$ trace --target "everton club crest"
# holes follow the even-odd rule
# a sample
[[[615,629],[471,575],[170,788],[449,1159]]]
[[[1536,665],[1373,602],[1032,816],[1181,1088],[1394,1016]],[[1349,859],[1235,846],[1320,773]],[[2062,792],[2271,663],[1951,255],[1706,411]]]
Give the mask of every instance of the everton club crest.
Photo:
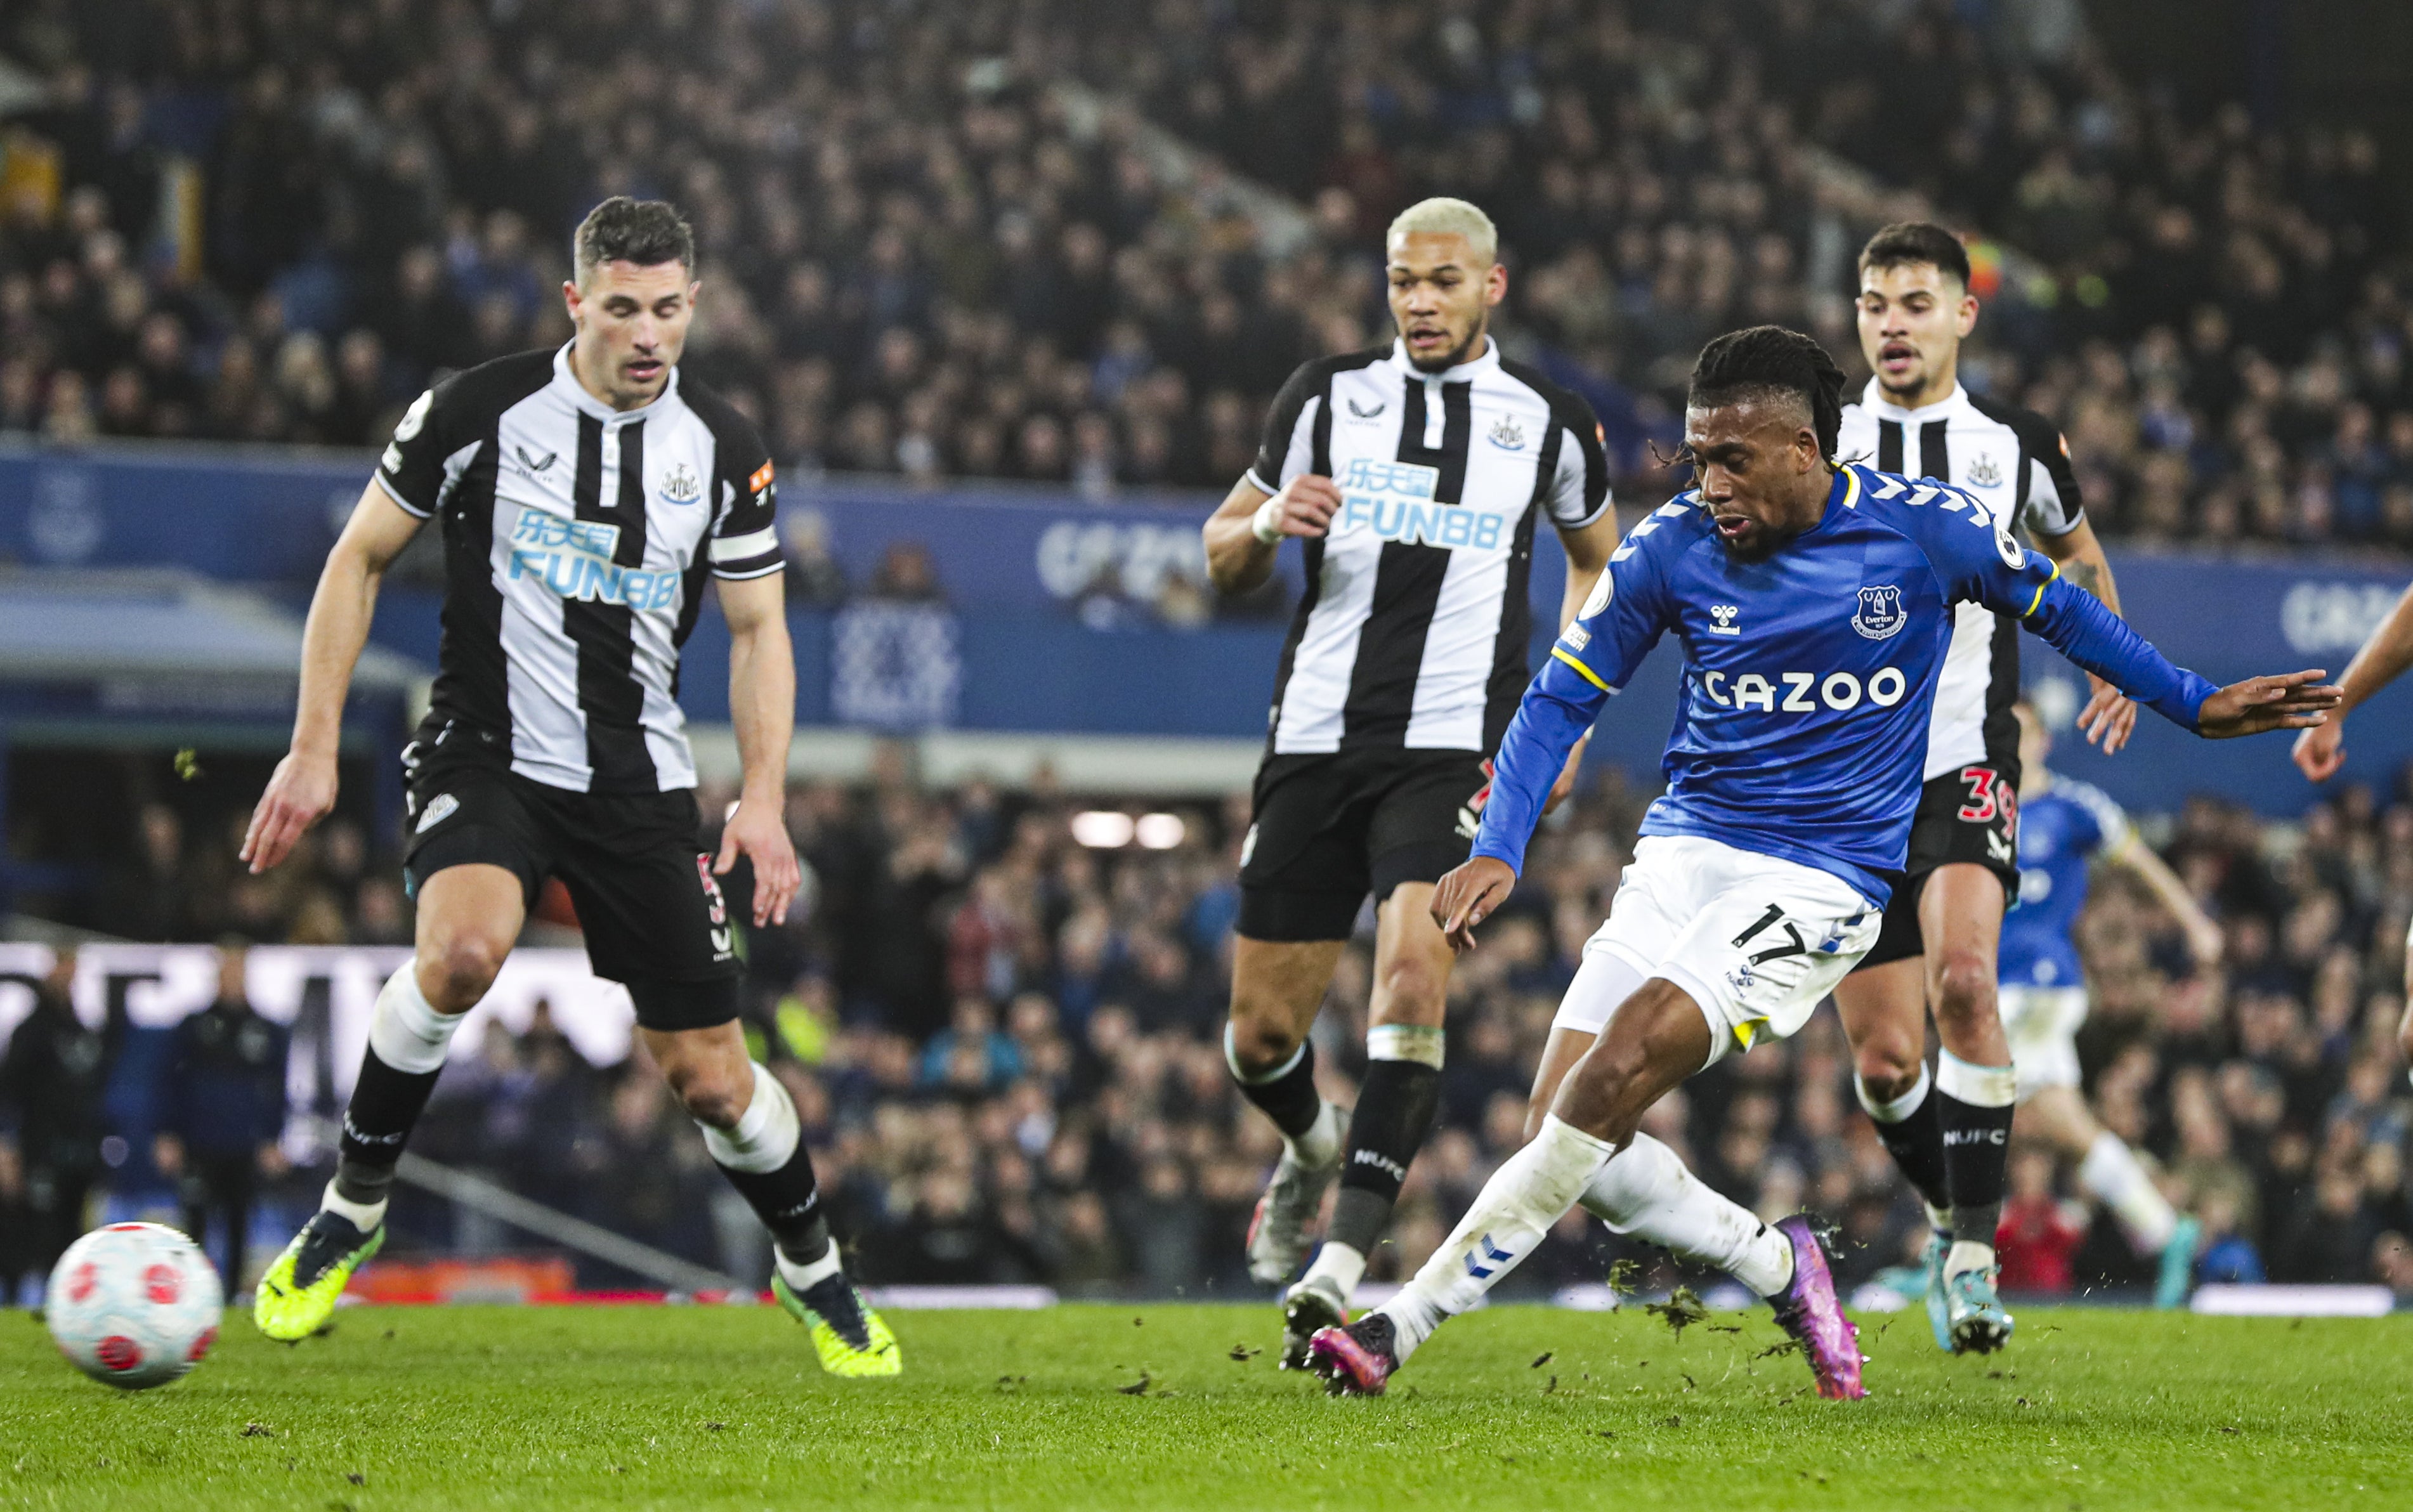
[[[1863,586],[1858,590],[1858,608],[1851,620],[1853,629],[1866,639],[1877,640],[1889,638],[1900,632],[1908,619],[1901,602],[1901,592],[1898,586]]]

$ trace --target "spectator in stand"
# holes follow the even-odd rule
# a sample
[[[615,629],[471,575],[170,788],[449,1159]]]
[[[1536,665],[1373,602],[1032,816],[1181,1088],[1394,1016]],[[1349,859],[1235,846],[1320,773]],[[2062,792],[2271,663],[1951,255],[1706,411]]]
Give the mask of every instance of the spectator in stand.
[[[13,1030],[0,1061],[0,1106],[14,1112],[14,1159],[20,1172],[28,1241],[17,1258],[28,1276],[45,1279],[61,1253],[85,1230],[87,1198],[102,1171],[103,1094],[108,1069],[104,1036],[80,1020],[71,999],[80,959],[73,949],[59,950],[46,978],[35,988],[32,1010]]]
[[[788,817],[822,884],[814,912],[751,942],[748,1020],[759,1024],[828,1175],[834,1218],[875,1257],[916,1204],[1023,1247],[982,1279],[1038,1279],[1095,1293],[1168,1288],[1231,1296],[1250,1192],[1275,1153],[1223,1085],[1202,962],[1224,949],[1230,869],[1246,808],[1189,808],[1177,848],[1090,849],[1073,838],[1071,813],[1115,797],[1067,799],[1046,782],[924,787],[892,747],[860,785],[802,784]],[[2333,793],[2286,827],[2210,799],[2138,826],[2228,936],[2223,964],[2198,968],[2169,912],[2116,873],[2100,881],[2075,932],[2098,1006],[2079,1046],[2102,1117],[2168,1174],[2164,1190],[2207,1226],[2197,1280],[2369,1279],[2383,1233],[2413,1234],[2403,1176],[2412,1111],[2397,1041],[2406,919],[2413,913],[2413,787]],[[1535,842],[1516,909],[1455,979],[1447,1110],[1375,1274],[1414,1267],[1493,1167],[1521,1145],[1523,1092],[1565,973],[1617,884],[1650,790],[1602,772]],[[521,1035],[490,1025],[478,1056],[449,1072],[430,1118],[430,1157],[469,1164],[541,1199],[560,1170],[632,1172],[581,1215],[705,1263],[732,1264],[689,1190],[712,1179],[696,1131],[623,1068],[588,1069],[541,1012]],[[1789,1044],[1714,1069],[1654,1109],[1649,1130],[1757,1211],[1817,1207],[1869,1247],[1844,1267],[1855,1281],[1900,1253],[1921,1215],[1850,1100],[1848,1061],[1832,1018],[1821,1015]],[[363,900],[332,928],[371,939],[369,837],[331,825],[293,883],[246,893],[222,867],[233,842],[201,783],[175,793],[181,823],[133,826],[156,839],[145,861],[190,908],[176,934],[239,915],[259,939],[288,939],[318,897]],[[101,1044],[61,1006],[21,1025],[0,1080],[0,1128],[16,1119],[22,1202],[34,1196],[61,1104],[47,1038],[62,1026],[91,1053],[86,1093],[96,1100]],[[1371,961],[1360,940],[1337,968],[1319,1056],[1327,1095],[1346,1103],[1357,1075]],[[1596,1235],[1554,1241],[1552,1276],[1594,1281],[1605,1257],[1635,1258],[1653,1287],[1703,1280]],[[2065,1259],[2074,1286],[2142,1284],[2114,1222],[2102,1218]],[[449,1242],[439,1210],[403,1215],[396,1241]],[[98,1174],[99,1125],[81,1125],[84,1178]],[[889,1250],[906,1272],[938,1274],[946,1258]],[[589,1266],[589,1285],[634,1280]],[[11,1190],[0,1160],[0,1225]]]
[[[2072,1290],[2072,1257],[2088,1232],[2087,1216],[2081,1205],[2063,1199],[2054,1190],[2056,1164],[2051,1150],[2024,1146],[2014,1153],[2008,1172],[2008,1195],[2003,1208],[1995,1247],[2001,1265],[2000,1285],[2006,1292],[2060,1295]]]
[[[792,504],[781,511],[780,531],[786,556],[785,598],[791,607],[822,610],[836,609],[846,601],[850,589],[842,569],[829,552],[827,517],[817,509]]]
[[[231,1295],[249,1285],[246,1253],[249,1222],[260,1182],[282,1177],[289,1165],[279,1143],[287,1117],[288,1031],[257,1013],[248,1000],[246,948],[231,941],[220,946],[218,989],[213,1004],[178,1023],[167,1069],[164,1112],[153,1156],[160,1174],[177,1181],[184,1230],[206,1249],[214,1214],[224,1223],[222,1273]]]
[[[1771,319],[1843,335],[1840,245],[1858,234],[1820,154],[1851,161],[2036,260],[1982,296],[2007,305],[1971,379],[2046,411],[2072,436],[2097,526],[2172,537],[2413,542],[2402,238],[2375,142],[2356,130],[2260,128],[2235,104],[2191,115],[2108,67],[2078,26],[2046,53],[1985,7],[1714,0],[1676,13],[1612,0],[1547,0],[1461,14],[1448,6],[1141,7],[941,7],[902,24],[874,0],[792,7],[699,0],[670,49],[647,14],[603,25],[552,0],[498,10],[154,0],[160,37],[210,37],[206,56],[169,42],[139,78],[103,79],[90,60],[124,55],[109,9],[77,12],[46,32],[47,97],[22,120],[49,171],[22,176],[0,238],[0,430],[374,443],[395,408],[437,376],[505,348],[562,339],[560,233],[599,193],[651,183],[695,215],[715,273],[689,358],[775,437],[781,465],[1051,480],[1099,497],[1135,483],[1219,484],[1244,466],[1249,420],[1297,359],[1362,346],[1379,318],[1379,276],[1358,249],[1399,206],[1442,187],[1493,204],[1520,269],[1512,346],[1583,389],[1610,422],[1636,501],[1651,502],[1642,439],[1666,430],[1669,382],[1715,330]],[[634,134],[609,113],[622,57],[661,58],[664,90],[715,103]],[[1753,87],[1753,110],[1702,113],[1688,104],[1682,61],[1707,38]],[[211,193],[201,233],[155,214],[168,157],[198,160]],[[1194,171],[1164,173],[1132,101],[1198,156]],[[1877,111],[1869,80],[1915,74],[1933,82],[1920,102]],[[1232,170],[1291,199],[1284,215],[1255,217]]]

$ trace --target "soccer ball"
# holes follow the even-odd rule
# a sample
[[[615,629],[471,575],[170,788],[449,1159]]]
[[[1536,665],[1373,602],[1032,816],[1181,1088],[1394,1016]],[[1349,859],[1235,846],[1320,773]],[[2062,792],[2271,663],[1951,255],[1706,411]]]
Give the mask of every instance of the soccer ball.
[[[45,1299],[47,1324],[56,1344],[68,1360],[96,1380],[126,1389],[148,1388],[178,1380],[200,1361],[215,1342],[223,1314],[224,1297],[220,1280],[203,1252],[181,1232],[154,1223],[122,1223],[86,1233],[65,1252],[52,1271]]]

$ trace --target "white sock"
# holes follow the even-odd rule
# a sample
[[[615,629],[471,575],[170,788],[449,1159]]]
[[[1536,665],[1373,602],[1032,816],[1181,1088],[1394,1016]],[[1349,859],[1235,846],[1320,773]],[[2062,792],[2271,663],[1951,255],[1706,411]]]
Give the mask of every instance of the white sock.
[[[1575,1203],[1615,1148],[1550,1116],[1533,1139],[1497,1170],[1451,1235],[1394,1300],[1379,1310],[1394,1323],[1396,1356],[1402,1361],[1446,1318],[1480,1305],[1490,1287],[1515,1268]]]
[[[1395,1025],[1387,1024],[1371,1027],[1367,1033],[1368,1059],[1410,1061],[1427,1065],[1437,1071],[1443,1068],[1445,1061],[1445,1031],[1439,1026]]]
[[[1997,1258],[1992,1245],[1969,1240],[1959,1240],[1954,1242],[1946,1259],[1945,1271],[1947,1278],[1971,1270],[1989,1270],[1994,1267]]]
[[[2081,1186],[2108,1205],[2126,1227],[2134,1243],[2145,1253],[2157,1253],[2168,1245],[2178,1224],[2176,1212],[2157,1189],[2128,1146],[2116,1134],[2106,1129],[2096,1134],[2077,1170]]]
[[[1792,1249],[1785,1238],[1748,1210],[1707,1187],[1665,1145],[1646,1134],[1636,1134],[1631,1143],[1598,1170],[1581,1194],[1582,1205],[1613,1231],[1667,1248],[1680,1259],[1725,1270],[1763,1297],[1781,1292],[1793,1277]]]
[[[364,1234],[374,1231],[381,1223],[388,1208],[388,1201],[382,1198],[372,1204],[353,1202],[341,1196],[337,1192],[334,1181],[331,1179],[323,1193],[320,1210],[331,1212],[347,1219]]]
[[[1337,1240],[1327,1240],[1322,1245],[1301,1282],[1302,1285],[1321,1281],[1336,1290],[1345,1305],[1360,1282],[1368,1264],[1368,1257],[1350,1245]]]
[[[1881,1123],[1896,1123],[1909,1118],[1922,1105],[1932,1090],[1933,1077],[1922,1060],[1917,1081],[1909,1090],[1889,1101],[1875,1098],[1865,1079],[1855,1073],[1854,1085],[1857,1099],[1873,1120]]]
[[[781,1278],[786,1281],[790,1288],[800,1297],[811,1286],[840,1271],[842,1267],[837,1247],[834,1241],[826,1248],[822,1256],[809,1263],[800,1263],[792,1260],[775,1245],[774,1249],[775,1264]]]
[[[1343,1154],[1346,1132],[1340,1107],[1326,1101],[1322,1106],[1315,1123],[1305,1133],[1295,1139],[1285,1134],[1284,1142],[1296,1161],[1311,1169],[1336,1166]]]
[[[791,1097],[782,1084],[760,1062],[752,1062],[753,1092],[736,1125],[725,1132],[697,1120],[705,1145],[716,1163],[728,1169],[753,1174],[766,1174],[782,1168],[793,1157],[801,1137],[800,1119]]]
[[[415,956],[387,979],[377,999],[367,1042],[379,1060],[395,1070],[414,1075],[438,1071],[445,1061],[452,1037],[468,1015],[440,1013],[428,1003],[417,983]]]

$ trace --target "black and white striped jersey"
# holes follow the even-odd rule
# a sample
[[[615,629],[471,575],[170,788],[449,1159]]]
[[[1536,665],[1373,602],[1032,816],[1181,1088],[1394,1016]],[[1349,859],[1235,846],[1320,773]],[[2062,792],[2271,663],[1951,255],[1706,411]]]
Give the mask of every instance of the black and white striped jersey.
[[[697,619],[705,574],[746,579],[779,571],[772,463],[756,429],[717,395],[672,372],[665,393],[644,408],[618,412],[587,392],[570,371],[567,348],[509,356],[460,373],[421,396],[401,421],[377,473],[383,489],[407,512],[439,519],[448,577],[431,719],[493,734],[510,753],[512,771],[555,787],[609,794],[692,788],[697,780],[676,695],[679,649]]]
[[[1493,342],[1481,358],[1431,376],[1417,370],[1395,346],[1310,362],[1296,369],[1276,398],[1250,482],[1269,495],[1303,473],[1332,477],[1345,500],[1325,536],[1304,540],[1306,586],[1281,658],[1268,735],[1272,754],[1323,753],[1373,747],[1493,751],[1530,677],[1528,586],[1537,516],[1565,529],[1591,524],[1610,506],[1602,432],[1588,404],[1526,365],[1502,360]]]
[[[2060,537],[2083,521],[2080,497],[2064,439],[2050,420],[2028,410],[1970,394],[1957,383],[1948,398],[1917,410],[1894,407],[1873,378],[1858,402],[1843,407],[1838,455],[1909,478],[1932,478],[1965,490],[1991,509],[2004,528],[2025,526],[2032,536]],[[2019,735],[2011,709],[2021,692],[2017,623],[1970,601],[1958,606],[1953,637],[1940,677],[1932,717],[1925,777],[1932,778],[1981,763],[2014,771]]]

